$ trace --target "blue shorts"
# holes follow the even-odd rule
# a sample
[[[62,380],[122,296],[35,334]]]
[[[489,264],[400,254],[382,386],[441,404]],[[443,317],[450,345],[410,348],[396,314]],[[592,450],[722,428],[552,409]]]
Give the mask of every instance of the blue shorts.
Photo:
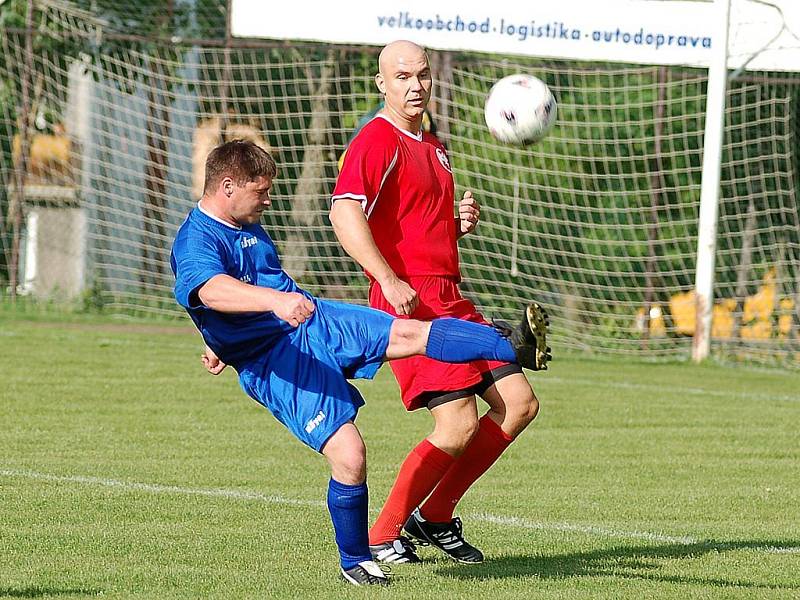
[[[344,423],[354,419],[364,400],[359,391],[346,380],[350,378],[372,379],[384,360],[394,318],[383,312],[365,307],[318,299],[314,299],[316,310],[310,319],[286,335],[261,358],[241,366],[239,374],[240,384],[246,393],[264,406],[300,440],[319,452],[325,443]]]

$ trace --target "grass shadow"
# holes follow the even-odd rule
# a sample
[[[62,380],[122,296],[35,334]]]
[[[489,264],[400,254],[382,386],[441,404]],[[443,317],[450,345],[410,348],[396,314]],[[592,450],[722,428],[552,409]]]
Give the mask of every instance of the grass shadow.
[[[534,577],[541,579],[560,579],[584,577],[617,577],[627,579],[642,579],[667,583],[689,584],[720,587],[734,587],[779,590],[800,590],[800,584],[785,584],[761,583],[732,578],[697,577],[660,574],[661,561],[673,559],[691,559],[712,552],[721,553],[740,550],[765,550],[769,548],[789,549],[794,552],[800,552],[800,541],[753,541],[721,542],[710,540],[688,544],[668,544],[641,546],[621,546],[591,551],[542,556],[507,556],[488,560],[484,563],[470,566],[450,564],[438,569],[437,574],[463,580],[488,580],[509,578]]]

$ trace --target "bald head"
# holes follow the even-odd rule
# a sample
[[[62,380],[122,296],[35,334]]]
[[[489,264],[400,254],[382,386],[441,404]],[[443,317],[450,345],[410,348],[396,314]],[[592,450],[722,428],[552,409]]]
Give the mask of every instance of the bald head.
[[[378,62],[379,72],[386,77],[388,72],[400,65],[406,65],[423,61],[427,66],[428,58],[425,49],[415,43],[405,40],[397,40],[386,45],[382,50],[379,56]]]
[[[432,87],[432,76],[427,54],[421,46],[406,40],[398,40],[385,46],[379,56],[379,71],[375,78],[376,83],[385,100],[382,114],[388,118],[399,127],[415,134],[419,133],[424,112],[430,99]]]

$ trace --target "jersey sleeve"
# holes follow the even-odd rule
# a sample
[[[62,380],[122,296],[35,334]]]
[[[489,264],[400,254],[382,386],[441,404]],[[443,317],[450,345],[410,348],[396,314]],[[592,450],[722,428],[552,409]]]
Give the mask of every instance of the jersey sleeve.
[[[332,197],[333,202],[340,199],[352,199],[360,202],[365,213],[369,214],[379,195],[382,185],[397,163],[399,147],[393,132],[380,127],[365,128],[355,138],[347,149]]]
[[[173,251],[176,281],[174,291],[177,302],[185,308],[199,308],[203,305],[197,293],[200,287],[217,274],[227,274],[224,262],[223,250],[219,248],[211,236],[195,232],[176,241]]]

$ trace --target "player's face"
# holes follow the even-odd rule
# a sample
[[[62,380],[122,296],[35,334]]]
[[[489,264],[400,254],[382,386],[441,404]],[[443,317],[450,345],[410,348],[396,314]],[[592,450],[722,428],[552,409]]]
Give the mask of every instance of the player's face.
[[[432,76],[426,53],[419,49],[407,52],[398,53],[389,60],[385,70],[378,78],[379,89],[385,94],[386,105],[388,110],[407,120],[421,119],[425,109],[431,97],[432,83]]]
[[[270,193],[272,185],[272,177],[259,177],[254,181],[250,181],[241,186],[233,185],[233,191],[230,197],[230,214],[234,221],[242,225],[258,223],[261,219],[261,213],[271,205]]]

